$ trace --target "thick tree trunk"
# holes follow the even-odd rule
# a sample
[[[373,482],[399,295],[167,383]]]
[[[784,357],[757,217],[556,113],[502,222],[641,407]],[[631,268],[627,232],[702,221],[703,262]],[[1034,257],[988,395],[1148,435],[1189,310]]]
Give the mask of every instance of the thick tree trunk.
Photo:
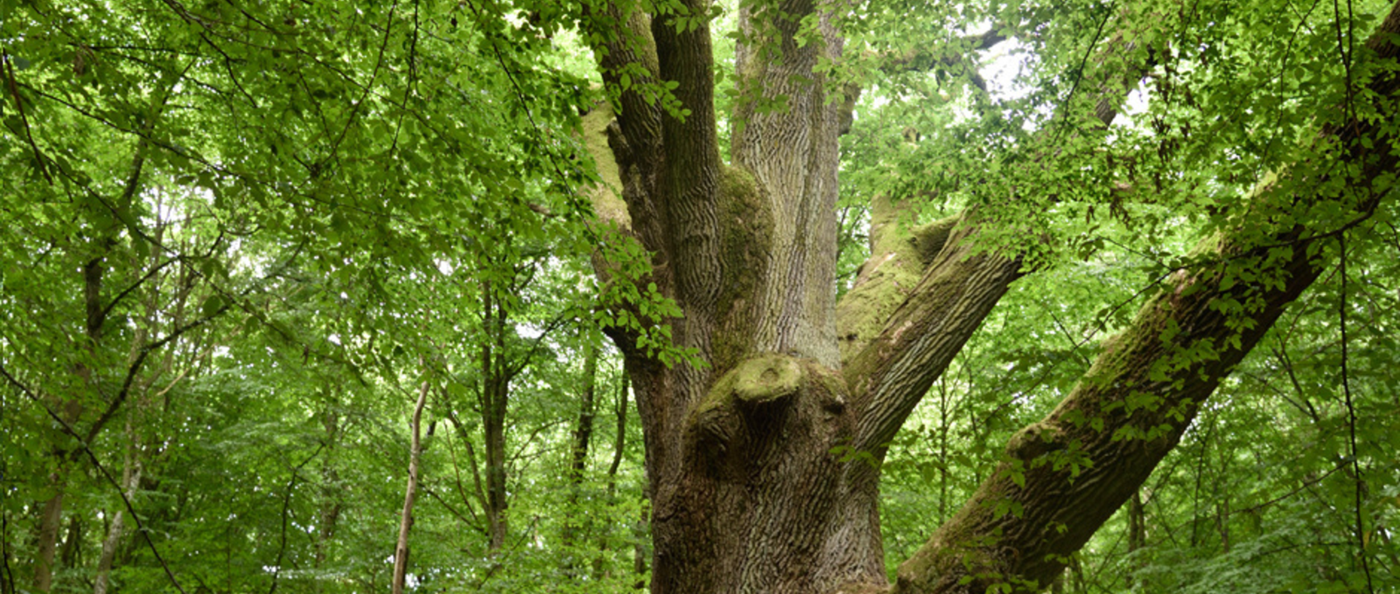
[[[975,254],[965,242],[970,226],[953,234],[954,220],[891,240],[885,267],[912,271],[908,286],[871,281],[864,292],[899,291],[881,319],[839,322],[834,300],[838,143],[843,117],[841,102],[828,101],[822,77],[801,82],[823,58],[839,57],[843,41],[814,4],[787,7],[819,17],[819,39],[799,41],[798,21],[743,11],[740,24],[751,38],[783,48],[778,63],[756,59],[746,44],[737,54],[742,88],[771,100],[784,94],[789,110],[768,113],[747,102],[737,112],[732,167],[716,163],[710,94],[709,64],[708,29],[702,26],[683,34],[633,16],[635,32],[656,42],[657,63],[643,62],[662,79],[680,81],[676,95],[690,111],[684,126],[623,94],[618,125],[609,129],[610,157],[616,159],[634,236],[655,253],[653,281],[683,308],[686,317],[672,321],[676,345],[694,350],[708,366],[664,366],[637,350],[634,336],[615,332],[637,392],[644,432],[653,509],[653,592],[832,592],[846,584],[883,582],[884,566],[878,515],[878,467],[884,444],[1019,272],[1016,260]],[[604,55],[605,78],[616,78],[614,57],[648,53],[618,41]],[[889,328],[917,329],[880,331],[901,300],[914,301]],[[844,329],[838,342],[838,325],[862,322],[874,329]]]
[[[625,70],[632,87],[620,93],[616,125],[602,109],[588,117],[589,145],[616,177],[626,213],[605,190],[594,195],[600,213],[653,254],[652,283],[682,308],[682,318],[648,322],[670,324],[674,343],[702,361],[666,366],[638,346],[635,333],[612,329],[637,391],[653,510],[653,592],[697,594],[740,592],[861,592],[886,590],[878,511],[878,469],[892,436],[1022,270],[1016,256],[975,249],[982,220],[976,211],[920,227],[901,222],[899,204],[874,204],[871,259],[840,307],[833,303],[837,146],[843,115],[814,66],[840,57],[842,41],[821,4],[800,1],[741,8],[736,66],[740,95],[731,166],[718,160],[708,27],[702,19],[677,32],[675,14],[707,14],[708,2],[691,0],[670,15],[653,19],[615,7],[595,12],[630,33],[595,30],[604,81],[618,90]],[[1008,460],[900,571],[894,592],[982,592],[999,583],[1030,590],[1047,586],[1077,549],[1133,493],[1178,439],[1204,399],[1318,273],[1304,228],[1278,228],[1267,243],[1288,247],[1288,258],[1227,234],[1206,247],[1225,258],[1261,261],[1273,283],[1228,282],[1217,271],[1180,272],[1169,290],[1148,302],[1130,329],[1111,343],[1080,385],[1048,418],[1021,431],[1008,446]],[[1393,155],[1358,153],[1359,139],[1390,147],[1373,123],[1328,128],[1354,160],[1362,184],[1395,167]],[[1136,66],[1099,76],[1083,107],[1107,125],[1126,91],[1142,72]],[[673,98],[689,112],[681,120],[635,90],[658,81],[677,82]],[[1224,298],[1255,306],[1243,317],[1229,317],[1211,306]],[[1175,354],[1200,344],[1215,346],[1212,359],[1182,362]],[[1290,191],[1306,193],[1323,173],[1298,171]],[[788,108],[770,112],[753,103],[782,94]],[[1377,96],[1394,97],[1393,77],[1372,81]],[[1372,42],[1385,60],[1395,60],[1394,44]],[[1382,30],[1400,31],[1400,16],[1392,15]],[[1345,206],[1365,213],[1375,201]]]
[[[619,15],[641,38],[655,40],[656,61],[638,61],[661,79],[679,81],[676,96],[690,111],[683,123],[623,92],[618,125],[608,128],[610,155],[595,147],[602,161],[617,160],[623,199],[627,205],[630,233],[654,253],[653,281],[682,307],[685,317],[671,321],[676,345],[694,350],[707,365],[666,367],[637,350],[634,336],[614,331],[636,389],[644,431],[653,513],[652,592],[833,592],[849,584],[883,583],[884,565],[878,517],[878,467],[884,444],[1015,277],[1020,265],[1013,259],[973,255],[967,245],[948,240],[955,221],[888,242],[908,257],[886,265],[912,274],[909,285],[871,281],[864,292],[899,291],[880,319],[839,322],[834,300],[838,139],[845,118],[840,101],[829,101],[822,76],[811,76],[819,61],[839,57],[843,41],[817,5],[798,3],[783,10],[818,18],[817,39],[800,39],[799,18],[779,19],[768,9],[742,9],[741,27],[752,41],[737,50],[742,92],[772,100],[784,95],[788,110],[771,112],[743,102],[736,114],[732,167],[718,163],[711,102],[709,31],[704,25],[683,33],[636,15]],[[650,51],[614,39],[603,53],[604,78],[616,83],[621,56],[648,56]],[[880,331],[900,300],[918,301],[902,311],[901,323],[917,332]],[[756,58],[755,49],[766,42],[782,48],[779,62]],[[695,1],[688,9],[701,14],[708,6]]]
[[[759,115],[750,105],[737,114],[746,127],[735,139],[733,166],[723,166],[718,157],[708,25],[679,32],[660,17],[638,32],[654,41],[659,77],[680,83],[674,94],[690,112],[683,121],[622,96],[623,115],[609,142],[618,155],[633,232],[656,255],[653,281],[682,307],[685,317],[670,321],[676,345],[695,350],[708,365],[666,367],[640,353],[630,336],[615,336],[626,354],[644,429],[653,514],[652,592],[823,592],[849,581],[879,580],[884,568],[878,526],[876,477],[866,458],[850,454],[857,422],[839,366],[834,303],[836,167],[840,104],[828,105],[823,83],[796,83],[792,75],[811,72],[820,58],[840,54],[841,41],[827,25],[820,41],[803,45],[795,41],[797,20],[774,31],[756,31],[783,45],[783,63],[771,64],[739,55],[747,86],[771,98],[785,93],[793,110]],[[694,1],[687,10],[704,14],[709,5]],[[628,50],[619,42],[603,63]]]

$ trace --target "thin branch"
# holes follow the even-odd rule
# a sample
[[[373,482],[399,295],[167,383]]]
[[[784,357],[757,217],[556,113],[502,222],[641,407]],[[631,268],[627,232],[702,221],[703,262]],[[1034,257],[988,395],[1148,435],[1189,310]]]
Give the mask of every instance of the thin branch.
[[[154,557],[160,564],[171,584],[182,594],[187,594],[156,547],[130,500],[117,481],[101,463],[93,451],[72,426],[49,407],[35,394],[10,374],[0,362],[0,372],[10,384],[16,387],[29,399],[43,410],[59,427],[61,431],[74,439],[83,453],[85,453],[94,466],[115,489],[121,498],[126,509],[135,523],[138,531],[143,537]]]
[[[172,263],[183,260],[182,255],[166,260],[166,261],[152,268],[150,271],[120,293],[102,310],[101,316],[105,319],[111,312],[122,300],[165,267]]]
[[[1361,565],[1366,578],[1367,592],[1374,594],[1374,587],[1366,550],[1366,535],[1363,517],[1363,493],[1365,485],[1357,449],[1356,425],[1357,419],[1350,386],[1348,361],[1347,296],[1347,256],[1345,235],[1338,239],[1341,283],[1339,295],[1339,316],[1341,340],[1341,356],[1340,369],[1348,418],[1350,460],[1353,470],[1355,492],[1354,505],[1356,538]]]
[[[486,534],[486,530],[480,526],[479,521],[474,518],[469,519],[462,514],[435,491],[426,485],[423,485],[419,488],[425,493],[439,502],[454,516],[466,525],[484,536]],[[473,510],[468,506],[468,511],[475,515]]]
[[[130,389],[138,372],[143,365],[146,358],[151,352],[164,346],[189,331],[200,327],[221,316],[233,305],[233,301],[227,301],[212,314],[202,317],[171,332],[166,337],[142,347],[136,358],[129,367],[121,389],[90,428],[83,440],[84,444],[91,442],[115,414],[130,393]]]
[[[20,119],[25,131],[26,138],[33,152],[37,167],[50,186],[54,185],[53,180],[49,173],[45,164],[45,158],[34,140],[31,129],[15,77],[12,61],[7,51],[0,49],[0,68],[5,76],[9,91],[16,104]]]
[[[274,594],[278,587],[281,568],[285,556],[287,545],[287,530],[289,522],[289,513],[290,503],[295,485],[299,477],[299,473],[303,467],[318,456],[325,446],[325,442],[321,442],[313,453],[301,462],[293,467],[282,503],[280,545],[277,560],[273,567],[272,582],[267,594]]]

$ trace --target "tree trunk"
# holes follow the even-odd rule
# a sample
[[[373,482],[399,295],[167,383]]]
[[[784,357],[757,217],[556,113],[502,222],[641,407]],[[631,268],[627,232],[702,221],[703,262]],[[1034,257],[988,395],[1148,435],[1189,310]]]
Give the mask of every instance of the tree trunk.
[[[680,318],[651,319],[635,308],[631,314],[652,324],[669,324],[673,343],[700,361],[668,365],[637,344],[641,329],[611,328],[635,387],[644,434],[654,545],[651,589],[655,593],[981,592],[1000,584],[1028,591],[1047,586],[1090,535],[1139,488],[1158,461],[1173,447],[1203,401],[1319,272],[1305,228],[1278,227],[1264,244],[1225,234],[1203,248],[1224,258],[1266,262],[1271,282],[1236,282],[1210,270],[1179,271],[1166,290],[1148,302],[1129,329],[1111,342],[1082,382],[1048,418],[1020,431],[1008,446],[1006,461],[899,571],[896,585],[886,585],[878,515],[878,473],[888,442],[1022,270],[1017,255],[976,249],[983,220],[976,210],[925,226],[911,227],[890,200],[872,205],[872,257],[839,307],[834,302],[837,142],[846,115],[816,65],[841,58],[842,40],[823,4],[792,2],[781,7],[741,5],[736,67],[739,95],[730,166],[718,157],[709,24],[700,18],[678,31],[673,16],[652,18],[614,6],[592,12],[584,24],[596,44],[605,83],[619,92],[616,123],[607,110],[595,110],[584,123],[589,145],[609,175],[615,168],[621,197],[595,191],[596,212],[618,226],[616,241],[637,241],[653,255],[650,283],[682,309]],[[1367,184],[1395,166],[1394,155],[1362,152],[1360,140],[1387,147],[1392,140],[1373,122],[1326,128],[1359,167],[1358,183]],[[1106,125],[1141,72],[1140,66],[1104,74],[1084,107]],[[637,90],[660,81],[675,83],[673,97],[686,111],[683,120]],[[1302,200],[1323,200],[1307,193],[1327,180],[1326,173],[1298,168],[1288,188]],[[1253,304],[1244,321],[1211,307],[1221,299]],[[708,14],[708,2],[686,0],[670,14]],[[1213,344],[1213,359],[1182,361],[1179,352]],[[1372,80],[1375,96],[1394,97],[1394,76]],[[1378,37],[1371,47],[1393,62],[1396,46]],[[1127,410],[1121,403],[1129,397],[1150,399],[1151,405]],[[1343,206],[1364,215],[1376,207],[1372,201]],[[1400,32],[1400,8],[1381,29]],[[1285,259],[1266,249],[1273,244],[1290,246]],[[786,110],[762,109],[782,94]],[[601,261],[599,275],[611,278],[610,263]],[[599,25],[628,27],[626,35]]]
[[[787,93],[793,110],[759,115],[751,106],[740,113],[745,128],[736,135],[733,167],[720,163],[712,99],[713,85],[708,24],[679,33],[661,20],[629,15],[633,29],[655,44],[639,51],[618,40],[604,58],[605,77],[616,82],[623,57],[637,55],[663,79],[680,82],[675,95],[690,112],[682,122],[626,92],[621,99],[622,115],[609,140],[625,177],[621,182],[636,237],[655,254],[653,282],[684,309],[684,317],[670,321],[675,345],[694,350],[708,365],[664,365],[637,349],[634,336],[613,333],[625,353],[643,424],[652,513],[652,592],[823,592],[849,580],[874,581],[884,573],[878,526],[876,475],[866,458],[850,454],[857,421],[840,368],[834,302],[836,170],[840,105],[828,103],[823,84],[795,84],[790,75],[810,71],[825,56],[839,55],[842,40],[827,25],[822,42],[797,47],[795,20],[775,33],[784,50],[782,64],[767,64],[739,54],[740,70],[753,73],[746,83],[771,97]],[[691,2],[688,9],[704,14],[704,2]]]
[[[108,594],[110,582],[110,573],[113,568],[117,550],[124,535],[125,510],[120,508],[114,513],[106,536],[103,540],[94,581],[94,594]],[[123,473],[123,489],[128,500],[133,500],[141,480],[142,469],[133,445],[128,451],[126,463]]]
[[[486,514],[488,526],[488,550],[494,552],[500,550],[504,544],[507,531],[507,522],[506,511],[508,504],[505,490],[506,472],[505,466],[506,460],[504,436],[504,422],[485,425],[486,453],[486,467],[487,499]]]
[[[15,594],[16,589],[15,582],[11,566],[11,556],[10,535],[7,510],[0,509],[0,594]]]
[[[641,509],[635,524],[634,534],[635,538],[633,572],[638,577],[632,589],[641,590],[647,587],[648,581],[644,578],[648,571],[648,560],[650,556],[646,536],[648,528],[648,515],[649,507],[646,499],[643,499]]]
[[[323,569],[330,554],[331,544],[335,536],[343,500],[335,460],[340,432],[338,405],[333,387],[328,402],[322,417],[324,433],[325,452],[322,457],[320,500],[317,521],[317,536],[314,542],[313,568],[318,570]],[[315,591],[320,592],[323,580],[318,574],[315,578]]]
[[[49,592],[52,586],[52,573],[62,519],[63,503],[69,452],[62,448],[55,448],[54,454],[58,467],[49,479],[56,492],[43,504],[37,536],[35,564],[34,589],[40,592]],[[101,300],[105,271],[103,254],[89,259],[82,268],[83,277],[86,342],[82,350],[90,357],[98,352],[106,313]],[[71,426],[81,417],[84,399],[74,396],[52,399],[51,405],[56,409],[64,422]],[[89,367],[80,361],[73,369],[83,385],[93,381]],[[98,248],[104,255],[110,248],[110,240],[98,240]],[[138,159],[137,172],[141,168]]]
[[[56,493],[44,502],[40,515],[35,554],[34,589],[40,592],[49,592],[52,586],[52,573],[56,550],[56,546],[61,525],[63,500],[64,494],[62,490],[63,486],[59,472],[50,477],[50,482],[56,489]]]
[[[403,594],[409,557],[409,536],[413,521],[412,513],[419,481],[419,464],[422,452],[421,439],[421,419],[430,385],[429,380],[424,380],[411,419],[411,443],[407,482],[401,515],[399,532],[394,557],[394,566],[391,585],[391,594]]]
[[[607,472],[606,503],[610,511],[614,509],[618,503],[616,495],[616,478],[623,456],[626,439],[627,402],[629,390],[626,374],[622,374],[614,409],[616,425],[613,455]],[[606,573],[604,569],[605,562],[604,555],[610,548],[611,529],[602,531],[598,538],[598,546],[599,554],[595,559],[593,565],[593,572],[596,579],[602,579]]]
[[[584,388],[580,395],[579,410],[571,441],[566,516],[561,537],[565,558],[564,569],[566,574],[572,577],[577,573],[578,557],[572,550],[583,528],[581,524],[582,514],[578,508],[580,493],[584,480],[595,415],[595,389],[599,351],[597,344],[590,344],[586,349],[584,364]]]
[[[485,439],[486,487],[486,515],[488,527],[488,550],[494,553],[503,547],[507,531],[506,509],[508,504],[505,487],[506,474],[505,421],[509,383],[502,369],[505,324],[504,311],[494,306],[488,289],[484,298],[487,314],[486,320],[491,338],[482,347],[483,388],[482,399],[483,430]]]
[[[1137,590],[1139,579],[1137,573],[1145,565],[1144,560],[1140,558],[1140,553],[1146,546],[1146,521],[1142,498],[1141,489],[1133,494],[1128,503],[1128,553],[1130,570],[1127,575],[1127,579],[1130,589]],[[1057,582],[1063,572],[1056,577]]]
[[[66,532],[59,554],[59,561],[62,568],[76,568],[80,562],[83,540],[83,523],[80,517],[75,515],[70,515]]]

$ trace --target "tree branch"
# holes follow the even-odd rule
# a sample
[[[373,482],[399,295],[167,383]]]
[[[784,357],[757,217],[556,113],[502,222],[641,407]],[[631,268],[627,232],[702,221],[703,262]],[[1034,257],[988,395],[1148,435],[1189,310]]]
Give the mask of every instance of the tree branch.
[[[681,111],[660,118],[664,156],[657,189],[669,230],[665,238],[671,271],[675,279],[674,295],[686,316],[677,326],[677,344],[708,350],[708,334],[713,325],[714,311],[720,288],[719,224],[717,206],[721,169],[714,105],[713,55],[710,37],[710,3],[706,0],[684,0],[669,14],[657,15],[650,24],[656,47],[660,79],[677,84],[673,92]]]
[[[1315,144],[1329,157],[1300,163],[1255,194],[1251,210],[1201,246],[1220,257],[1209,265],[1173,273],[1169,286],[1146,303],[1128,329],[1113,339],[1072,393],[1048,417],[1021,430],[1009,443],[1006,457],[965,506],[899,569],[895,592],[975,592],[1001,582],[1043,587],[1062,570],[1067,560],[1147,478],[1157,463],[1175,446],[1203,403],[1297,297],[1318,277],[1326,265],[1315,249],[1320,241],[1303,224],[1269,222],[1263,206],[1271,202],[1357,211],[1363,216],[1375,210],[1400,160],[1391,149],[1398,140],[1394,124],[1396,101],[1400,96],[1399,2],[1367,44],[1374,69],[1361,117],[1324,126]],[[1219,261],[1243,261],[1257,272],[1242,280]],[[1331,193],[1340,181],[1352,192]],[[1340,118],[1352,115],[1340,109],[1331,111]],[[1348,171],[1334,172],[1339,163]]]
[[[979,212],[970,209],[959,217],[920,227],[912,226],[914,198],[903,204],[891,204],[887,197],[876,201],[877,210],[872,217],[872,255],[862,279],[838,307],[838,331],[842,341],[843,371],[862,415],[855,447],[880,454],[911,412],[1013,282],[1022,275],[1020,255],[977,249]],[[1092,101],[1073,101],[1073,93],[1060,108],[1058,120],[1069,122],[1073,113],[1092,113],[1101,131],[1117,116],[1117,107],[1141,78],[1147,66],[1130,58],[1137,49],[1118,34],[1100,50],[1097,41],[1085,50],[1084,63],[1097,67],[1087,77],[1096,92]],[[1045,168],[1055,166],[1061,132],[1070,124],[1048,128],[1039,136],[1048,144],[1041,157],[1027,161],[1029,167]],[[991,32],[981,37],[983,43],[996,43],[1000,36]]]

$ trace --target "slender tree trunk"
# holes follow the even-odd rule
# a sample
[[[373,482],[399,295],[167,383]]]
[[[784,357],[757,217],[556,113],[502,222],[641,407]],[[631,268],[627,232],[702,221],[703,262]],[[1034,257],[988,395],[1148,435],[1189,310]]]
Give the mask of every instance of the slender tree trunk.
[[[335,535],[342,506],[342,493],[335,465],[335,454],[339,437],[339,419],[338,406],[332,388],[332,395],[322,416],[325,444],[325,451],[322,457],[321,480],[321,499],[318,512],[317,537],[314,546],[313,568],[323,569],[329,556],[330,547]],[[316,590],[320,592],[322,580],[318,575],[315,583]]]
[[[141,457],[141,441],[138,429],[144,413],[152,406],[148,394],[150,387],[162,373],[168,372],[173,364],[173,352],[168,351],[157,373],[133,387],[132,409],[125,422],[126,449],[120,489],[128,501],[133,501],[139,489],[143,472],[143,463]],[[110,586],[110,577],[125,531],[125,504],[117,508],[103,540],[94,581],[94,594],[106,594]],[[136,326],[128,351],[126,362],[128,367],[137,361],[142,347],[158,322],[160,293],[158,280],[146,292],[143,302],[145,309],[143,319]],[[181,287],[181,295],[175,299],[175,311],[169,327],[177,327],[183,323],[184,302],[190,285],[184,283]],[[163,241],[165,228],[162,224],[155,230],[156,243]],[[159,256],[153,253],[150,266],[158,265]]]
[[[499,418],[485,426],[487,502],[486,514],[488,522],[488,550],[495,552],[500,550],[504,544],[508,529],[506,514],[508,503],[505,487],[506,477],[506,458],[504,432],[504,418]]]
[[[16,587],[11,562],[11,552],[8,510],[0,509],[0,594],[15,594]]]
[[[616,495],[616,477],[623,457],[626,440],[627,404],[629,388],[625,372],[621,377],[614,409],[616,422],[613,455],[606,474],[607,478],[606,502],[610,513],[614,513],[618,502]],[[599,555],[594,559],[593,570],[595,578],[600,579],[606,576],[604,568],[606,554],[610,548],[610,542],[612,521],[609,521],[609,529],[602,532],[598,538]]]
[[[404,502],[401,513],[399,533],[395,550],[391,590],[392,594],[403,594],[409,557],[409,536],[413,521],[412,513],[419,481],[419,464],[422,451],[421,436],[421,419],[430,385],[429,380],[424,380],[411,419],[411,446]]]
[[[486,476],[486,515],[488,527],[488,551],[495,553],[503,547],[508,530],[507,520],[505,424],[510,379],[506,361],[505,334],[508,330],[507,310],[494,293],[494,284],[486,280],[482,285],[483,326],[487,332],[487,339],[482,342],[480,350],[480,368],[482,372],[481,405],[485,450]]]
[[[637,590],[641,590],[647,587],[649,581],[644,578],[648,571],[648,560],[651,556],[648,550],[646,536],[649,518],[647,500],[643,498],[641,508],[634,529],[635,537],[633,572],[638,578],[633,587]]]
[[[36,548],[34,587],[36,591],[47,592],[51,590],[53,568],[62,519],[63,503],[66,480],[68,452],[59,449],[53,453],[58,460],[58,467],[50,477],[50,483],[56,492],[42,506]],[[86,320],[85,329],[86,343],[83,349],[90,357],[99,352],[105,315],[102,299],[103,282],[106,269],[102,255],[89,260],[82,269]],[[52,402],[65,422],[71,425],[80,418],[83,407],[81,398],[74,396]],[[75,367],[75,372],[83,386],[92,381],[91,371],[87,365],[80,362]],[[105,254],[110,247],[110,240],[99,240],[100,250]]]
[[[96,571],[93,594],[108,594],[110,574],[113,567],[117,549],[124,529],[124,510],[118,510],[114,515],[109,527],[108,532],[102,543],[102,547]]]
[[[108,594],[110,583],[110,577],[117,551],[124,536],[125,510],[119,508],[113,515],[107,534],[103,540],[94,581],[94,594]],[[128,500],[134,499],[141,480],[142,470],[134,445],[128,449],[126,463],[123,472],[123,489]]]
[[[484,510],[488,508],[487,500],[481,476],[480,468],[470,436],[466,428],[457,418],[454,412],[448,407],[447,415],[453,426],[458,438],[466,450],[467,461],[473,484],[473,490],[469,497],[461,485],[460,477],[457,478],[458,489],[462,499],[468,510],[472,510],[471,503],[471,498],[475,499],[477,503]],[[484,534],[489,534],[489,524],[485,526],[475,527]],[[472,511],[473,520],[477,519],[476,513]]]
[[[1133,494],[1128,503],[1128,555],[1130,559],[1130,569],[1127,576],[1129,585],[1132,590],[1137,590],[1139,581],[1138,572],[1145,564],[1145,560],[1140,558],[1141,552],[1146,546],[1146,521],[1141,492],[1141,488]]]
[[[572,437],[570,452],[569,479],[565,521],[561,538],[565,559],[565,574],[572,576],[576,573],[577,557],[571,549],[575,545],[580,533],[583,529],[582,521],[584,514],[578,509],[580,494],[584,480],[595,415],[595,389],[599,350],[597,344],[590,344],[586,350],[584,364],[584,388],[580,396],[579,411]]]
[[[1230,512],[1229,497],[1226,493],[1217,504],[1215,517],[1217,530],[1220,539],[1222,552],[1228,553],[1231,547],[1230,528]]]
[[[61,524],[64,493],[61,473],[54,473],[50,478],[50,483],[56,490],[55,494],[44,502],[40,515],[35,554],[34,589],[40,592],[49,592],[52,586],[52,574],[57,542]]]
[[[71,569],[77,567],[81,556],[83,540],[83,521],[78,515],[70,515],[66,532],[59,554],[59,560],[60,566],[66,569]]]
[[[947,519],[949,484],[949,470],[950,462],[948,449],[949,441],[949,432],[951,428],[949,393],[945,381],[941,380],[939,387],[939,399],[938,404],[940,419],[940,423],[938,431],[939,489],[938,518],[940,522]]]

